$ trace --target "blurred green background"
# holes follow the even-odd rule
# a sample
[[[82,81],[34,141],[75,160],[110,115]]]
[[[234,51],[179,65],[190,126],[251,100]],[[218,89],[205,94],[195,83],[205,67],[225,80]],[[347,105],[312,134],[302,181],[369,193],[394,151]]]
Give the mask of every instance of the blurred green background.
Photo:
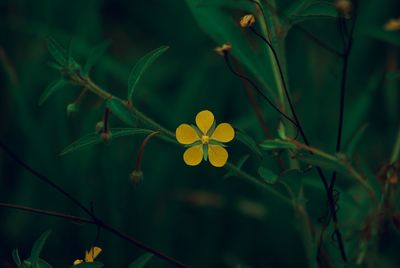
[[[0,0],[0,129],[1,138],[23,159],[88,205],[91,201],[97,215],[134,237],[194,267],[307,267],[305,252],[296,217],[291,209],[263,191],[236,178],[223,179],[226,171],[204,163],[197,167],[187,167],[182,160],[182,149],[157,139],[152,139],[146,149],[143,161],[144,181],[133,189],[128,176],[133,169],[137,151],[143,138],[139,136],[123,138],[60,157],[61,150],[80,137],[94,130],[96,123],[102,119],[103,111],[96,96],[87,93],[76,113],[68,116],[65,107],[75,100],[81,89],[72,86],[55,94],[40,108],[37,103],[40,93],[60,75],[46,65],[51,59],[46,47],[46,38],[51,36],[64,45],[73,37],[73,52],[77,60],[84,61],[92,47],[109,37],[113,44],[92,71],[92,79],[115,95],[125,97],[129,71],[136,61],[147,52],[162,45],[169,45],[170,49],[146,72],[134,95],[134,106],[172,131],[182,122],[193,123],[197,112],[204,109],[213,111],[218,122],[230,122],[259,141],[265,138],[241,81],[230,73],[222,58],[212,50],[217,44],[198,25],[187,2],[193,7],[199,1],[183,0],[114,1],[100,0],[76,1],[44,1]],[[352,136],[364,123],[369,125],[354,155],[375,173],[390,158],[399,124],[399,88],[396,79],[386,79],[389,70],[396,78],[397,66],[390,68],[390,62],[398,62],[397,47],[400,43],[399,32],[387,37],[381,29],[388,19],[400,17],[398,1],[362,0],[360,6],[353,51],[351,56],[344,131],[344,145],[348,144]],[[313,144],[332,153],[335,149],[341,61],[316,45],[294,27],[286,38],[286,60],[291,89],[298,113]],[[56,267],[67,267],[89,247],[96,237],[96,227],[75,224],[58,219],[0,208],[0,267],[12,267],[11,250],[18,247],[23,256],[27,256],[34,240],[45,230],[52,229],[53,233],[45,246],[43,257]],[[0,202],[13,203],[78,215],[82,215],[70,202],[26,172],[1,153],[0,158]],[[109,267],[123,267],[145,252],[102,230],[98,243],[103,249],[99,259]],[[317,19],[304,22],[300,25],[332,46],[342,49],[335,20]],[[399,267],[398,250],[400,242],[398,233],[391,231],[378,246],[376,260],[390,267]],[[324,192],[315,183],[306,189],[310,218],[318,225],[318,218],[326,211]],[[277,114],[257,96],[272,136],[276,138]],[[277,171],[273,155],[266,155],[262,161],[253,156],[248,168],[252,174],[261,163]],[[234,141],[229,147],[230,159],[234,162],[251,151]],[[154,258],[148,267],[174,267],[164,261]],[[346,220],[350,212],[344,208],[339,214],[345,224],[355,224]],[[223,10],[237,21],[244,12]],[[111,126],[123,126],[122,122],[112,116]],[[293,1],[282,1],[277,7],[282,10]],[[318,181],[316,174],[308,172],[308,181]]]

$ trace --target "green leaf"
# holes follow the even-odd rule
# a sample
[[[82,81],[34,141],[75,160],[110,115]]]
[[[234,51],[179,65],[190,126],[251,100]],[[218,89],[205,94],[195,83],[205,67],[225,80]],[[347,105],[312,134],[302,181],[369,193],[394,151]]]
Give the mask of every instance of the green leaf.
[[[364,134],[366,129],[367,129],[368,125],[366,124],[365,124],[357,131],[351,140],[348,146],[347,145],[346,153],[350,158],[353,154],[360,141]]]
[[[137,122],[136,118],[134,116],[127,106],[124,104],[119,100],[115,98],[113,98],[108,101],[107,102],[107,106],[112,112],[115,116],[116,116],[121,120],[130,126],[135,126]]]
[[[33,246],[31,251],[31,255],[29,258],[30,261],[34,264],[38,263],[39,261],[39,257],[45,243],[52,231],[51,230],[47,230],[49,231],[44,232],[36,241]]]
[[[39,99],[38,104],[41,105],[54,93],[59,90],[63,87],[69,83],[66,80],[62,79],[60,79],[50,84],[45,90],[42,94]]]
[[[239,159],[239,160],[236,166],[237,166],[238,169],[242,169],[241,168],[250,156],[251,155],[246,155]],[[225,179],[236,175],[238,173],[236,173],[231,170],[229,170],[229,171],[224,177]]]
[[[265,167],[260,167],[258,170],[258,172],[262,179],[266,182],[270,184],[274,184],[277,180],[278,179],[278,175],[273,172]]]
[[[72,152],[81,150],[89,146],[92,146],[103,142],[99,133],[94,132],[87,135],[74,142],[68,146],[62,151],[60,155],[64,155]],[[111,140],[122,137],[127,136],[142,134],[149,134],[153,132],[152,130],[132,128],[112,128],[109,130],[111,134],[109,140]]]
[[[222,8],[237,9],[235,10],[245,11],[250,13],[253,12],[255,4],[248,0],[200,0],[197,5],[197,7],[205,7]]]
[[[14,249],[12,252],[12,257],[15,263],[18,267],[21,265],[21,258],[20,260],[18,249]]]
[[[162,46],[150,52],[149,52],[141,58],[139,60],[132,69],[129,76],[128,83],[128,98],[132,103],[132,98],[135,88],[141,77],[148,67],[160,56],[170,47],[167,46]]]
[[[400,47],[400,32],[398,31],[385,31],[383,27],[370,27],[364,31],[363,30],[363,34],[367,36],[384,42]]]
[[[50,53],[57,62],[61,65],[65,65],[65,64],[67,60],[67,53],[65,49],[56,41],[52,38],[51,37],[47,39],[47,46]]]
[[[70,268],[100,268],[104,267],[104,264],[100,262],[96,261],[92,262],[84,262],[80,264],[71,266]]]
[[[153,256],[153,254],[148,253],[141,256],[131,263],[128,268],[141,268],[145,267],[146,264],[150,261]]]
[[[317,155],[305,154],[303,155],[298,155],[297,158],[301,161],[305,163],[309,164],[313,166],[318,166],[324,169],[332,171],[336,171],[341,173],[343,174],[347,174],[346,169],[342,162],[339,161],[339,159],[336,160],[324,158]]]
[[[236,131],[235,132],[235,139],[236,139],[251,150],[253,152],[260,157],[262,157],[262,153],[257,144],[252,138],[243,132],[238,130]]]
[[[266,140],[259,145],[262,150],[266,150],[285,149],[292,149],[296,148],[296,145],[292,143],[286,141],[280,140]]]
[[[327,2],[317,2],[313,4],[312,4],[305,8],[294,13],[288,14],[288,17],[291,24],[295,24],[308,20],[326,18],[337,18],[338,14],[338,12],[334,4]]]
[[[53,268],[53,266],[48,263],[44,260],[40,258],[39,258],[38,262],[35,268]]]
[[[106,40],[104,41],[91,50],[90,54],[81,72],[81,75],[85,77],[88,76],[89,73],[91,69],[99,60],[100,59],[111,44],[111,40]]]

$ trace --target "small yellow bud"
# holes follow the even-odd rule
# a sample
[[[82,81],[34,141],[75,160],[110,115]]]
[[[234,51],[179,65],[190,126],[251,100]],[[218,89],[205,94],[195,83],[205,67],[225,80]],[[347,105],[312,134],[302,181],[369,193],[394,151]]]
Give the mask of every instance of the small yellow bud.
[[[143,176],[143,172],[140,170],[133,170],[131,174],[130,175],[130,180],[133,187],[136,188],[137,184],[142,181],[144,177]]]
[[[101,135],[101,139],[103,142],[107,142],[110,138],[111,136],[110,132],[102,132]]]
[[[218,53],[218,54],[223,56],[225,53],[229,52],[232,48],[232,47],[230,43],[226,43],[221,46],[215,48],[214,51]]]
[[[387,31],[393,31],[400,30],[400,18],[396,18],[398,19],[391,19],[385,23],[384,28]]]
[[[240,19],[240,26],[243,28],[247,28],[251,26],[255,23],[255,18],[252,14],[248,14],[244,16]]]
[[[98,133],[103,130],[104,126],[104,122],[102,121],[98,121],[95,127],[96,134],[97,133]]]
[[[336,0],[335,5],[338,12],[344,15],[348,15],[350,12],[352,8],[352,5],[350,1],[348,0]]]

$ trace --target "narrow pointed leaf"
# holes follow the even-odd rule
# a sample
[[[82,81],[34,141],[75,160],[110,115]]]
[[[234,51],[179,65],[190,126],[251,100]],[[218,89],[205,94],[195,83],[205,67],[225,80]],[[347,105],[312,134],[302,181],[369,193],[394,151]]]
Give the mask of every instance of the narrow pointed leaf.
[[[35,268],[53,268],[53,266],[49,264],[49,263],[42,259],[39,259]]]
[[[94,48],[92,50],[82,70],[81,75],[86,77],[89,73],[91,69],[99,60],[100,59],[111,44],[111,40],[105,40]]]
[[[137,124],[137,120],[127,106],[123,104],[120,100],[114,98],[107,101],[107,107],[112,111],[113,115],[117,116],[117,117],[128,125],[130,126],[134,126]]]
[[[262,157],[262,153],[256,142],[249,136],[243,132],[241,131],[235,131],[235,139],[236,139],[251,150],[253,152],[260,157]]]
[[[42,94],[39,99],[38,104],[41,105],[54,93],[59,90],[63,87],[69,83],[66,80],[62,79],[60,79],[50,84],[45,90]]]
[[[292,149],[297,148],[295,147],[297,146],[292,143],[286,141],[280,140],[266,140],[259,145],[262,150],[266,150],[285,149]]]
[[[14,249],[12,252],[12,257],[15,263],[18,267],[21,265],[21,258],[20,260],[18,249]]]
[[[86,148],[103,142],[99,133],[94,132],[87,135],[79,139],[68,146],[62,151],[60,155],[64,155],[72,152],[81,150]],[[129,128],[112,128],[109,130],[111,134],[110,136],[110,140],[126,136],[136,135],[141,134],[145,135],[153,132],[155,131],[145,129]]]
[[[61,65],[65,65],[67,58],[67,53],[65,49],[56,41],[52,38],[51,37],[47,39],[47,46],[50,53],[57,62]]]
[[[239,159],[239,160],[237,164],[237,168],[240,169],[241,169],[244,164],[248,159],[250,156],[251,155],[246,155]],[[230,170],[224,177],[225,179],[236,175],[236,173]]]
[[[147,68],[160,56],[170,47],[166,46],[162,46],[150,52],[149,52],[141,58],[139,60],[135,65],[131,71],[129,76],[128,85],[128,98],[132,103],[132,98],[135,88],[141,77]]]
[[[258,170],[259,175],[261,176],[264,181],[270,184],[274,184],[277,180],[278,179],[278,175],[273,172],[265,167],[260,167]]]
[[[47,230],[49,231],[44,232],[36,241],[33,246],[31,252],[30,260],[33,264],[38,263],[40,254],[47,239],[51,233],[51,230]]]
[[[150,261],[153,256],[153,254],[147,253],[138,258],[133,262],[130,264],[128,268],[144,268],[146,264]]]

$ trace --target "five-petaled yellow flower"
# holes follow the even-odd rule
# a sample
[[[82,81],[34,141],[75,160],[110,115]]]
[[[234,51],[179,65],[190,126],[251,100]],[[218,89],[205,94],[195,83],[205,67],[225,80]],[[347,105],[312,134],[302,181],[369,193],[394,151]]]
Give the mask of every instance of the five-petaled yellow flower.
[[[80,264],[84,262],[93,262],[96,257],[101,253],[102,249],[96,246],[95,246],[90,249],[90,250],[85,252],[85,255],[84,260],[78,259],[73,262],[74,265],[76,265]]]
[[[229,142],[234,139],[235,133],[233,127],[227,123],[222,123],[216,126],[213,114],[209,110],[205,110],[198,113],[195,120],[197,126],[182,124],[176,129],[176,138],[179,143],[190,146],[184,153],[183,157],[184,161],[187,165],[194,166],[199,165],[203,158],[205,161],[209,160],[212,165],[216,167],[221,167],[226,164],[228,157],[228,153],[223,143]]]

